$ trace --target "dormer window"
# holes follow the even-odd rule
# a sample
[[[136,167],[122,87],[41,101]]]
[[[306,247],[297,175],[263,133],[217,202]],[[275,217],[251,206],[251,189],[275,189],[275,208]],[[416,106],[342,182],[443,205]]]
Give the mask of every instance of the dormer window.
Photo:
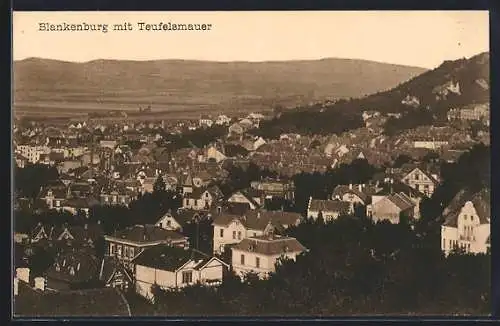
[[[62,265],[64,268],[66,264],[66,260],[64,258]]]
[[[80,261],[77,265],[77,266],[76,270],[79,271],[80,269],[80,265],[81,267]]]
[[[58,273],[60,271],[60,267],[59,264],[57,264],[55,265],[55,269]]]
[[[74,276],[75,275],[75,271],[73,267],[71,266],[69,271],[70,275]]]

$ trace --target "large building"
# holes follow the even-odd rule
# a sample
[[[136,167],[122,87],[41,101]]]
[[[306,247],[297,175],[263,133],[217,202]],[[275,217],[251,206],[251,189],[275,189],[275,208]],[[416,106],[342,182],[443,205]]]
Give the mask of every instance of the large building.
[[[449,205],[443,212],[445,221],[441,229],[441,249],[446,255],[455,249],[460,249],[468,253],[485,253],[489,251],[490,247],[490,224],[491,216],[490,191],[484,188],[482,191],[472,194],[466,191],[461,191],[457,194]]]

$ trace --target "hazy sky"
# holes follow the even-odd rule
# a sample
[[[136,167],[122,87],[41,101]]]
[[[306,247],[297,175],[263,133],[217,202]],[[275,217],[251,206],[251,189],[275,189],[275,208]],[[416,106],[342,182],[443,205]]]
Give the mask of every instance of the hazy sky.
[[[335,12],[331,11],[315,12],[289,12],[13,12],[13,56],[15,61],[29,57],[38,57],[72,61],[87,61],[97,59],[120,59],[141,60],[164,59],[188,59],[222,61],[258,61],[315,59],[332,57],[343,58],[354,58],[431,68],[438,66],[442,61],[471,56],[489,50],[489,20],[487,11],[395,11]],[[211,31],[139,31],[137,23],[141,21],[148,23],[212,24]],[[109,32],[56,31],[50,32],[39,31],[40,22],[57,24],[68,23],[108,24]],[[112,25],[126,22],[132,23],[134,31],[112,31]]]

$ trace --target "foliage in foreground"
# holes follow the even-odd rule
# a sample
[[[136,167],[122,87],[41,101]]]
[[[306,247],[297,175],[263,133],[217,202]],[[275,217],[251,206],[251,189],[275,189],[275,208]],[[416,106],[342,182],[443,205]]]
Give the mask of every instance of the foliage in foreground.
[[[490,255],[467,255],[456,253],[444,258],[439,249],[439,238],[418,236],[407,224],[394,225],[386,223],[374,224],[367,220],[345,217],[328,224],[308,222],[290,230],[290,234],[297,237],[311,251],[299,257],[296,262],[284,261],[268,280],[247,279],[242,283],[233,275],[229,274],[220,288],[216,289],[195,286],[176,292],[154,289],[156,301],[154,305],[132,305],[135,315],[263,315],[315,315],[332,316],[362,314],[487,314],[490,309]]]

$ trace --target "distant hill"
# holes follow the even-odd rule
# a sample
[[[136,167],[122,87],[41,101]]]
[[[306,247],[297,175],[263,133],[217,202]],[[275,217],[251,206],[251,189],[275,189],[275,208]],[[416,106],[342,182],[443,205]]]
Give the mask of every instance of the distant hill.
[[[490,66],[489,53],[485,52],[469,58],[452,61],[446,61],[438,67],[428,71],[388,91],[377,93],[353,102],[359,108],[365,110],[375,110],[383,112],[396,112],[407,111],[417,107],[429,108],[435,112],[442,112],[454,107],[464,106],[470,104],[488,102],[490,97],[490,79],[489,74]]]
[[[411,128],[423,124],[430,124],[434,121],[444,121],[446,117],[446,112],[451,108],[464,106],[475,103],[484,103],[489,101],[490,94],[489,61],[489,53],[482,53],[467,59],[463,59],[452,61],[446,61],[437,68],[425,72],[387,91],[380,92],[361,98],[349,100],[341,100],[333,104],[319,104],[309,107],[300,107],[295,110],[285,112],[278,118],[263,124],[257,134],[266,137],[276,137],[283,132],[295,132],[313,134],[317,133],[321,134],[338,133],[364,125],[361,119],[361,112],[366,111],[378,111],[384,113],[403,113],[403,119],[391,119],[391,124],[395,124],[393,130],[401,130]]]
[[[340,59],[327,59],[307,61],[263,62],[213,62],[176,60],[136,61],[97,60],[84,63],[76,63],[34,58],[14,62],[13,68],[14,80],[14,105],[17,110],[55,112],[73,111],[84,112],[88,110],[111,109],[136,109],[140,106],[152,105],[153,110],[242,110],[269,109],[275,106],[296,106],[327,99],[360,97],[369,94],[389,89],[422,73],[425,69],[360,60]]]

